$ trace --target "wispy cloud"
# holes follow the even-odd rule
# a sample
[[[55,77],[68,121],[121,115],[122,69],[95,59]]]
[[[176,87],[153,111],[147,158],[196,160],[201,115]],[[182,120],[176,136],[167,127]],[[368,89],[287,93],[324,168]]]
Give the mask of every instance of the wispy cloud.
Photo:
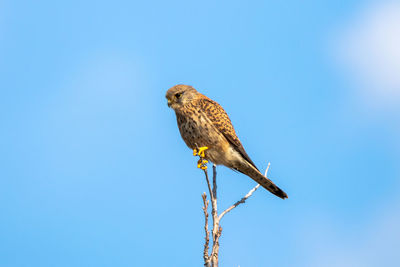
[[[364,97],[375,104],[384,105],[391,104],[391,105],[400,103],[400,2],[378,1],[363,9],[341,27],[336,37],[335,46],[335,53],[341,64],[363,94]]]
[[[393,155],[398,162],[400,158],[400,129],[399,125],[400,99],[400,2],[380,0],[368,2],[367,6],[361,6],[348,20],[343,22],[334,35],[334,55],[339,64],[340,70],[351,80],[355,93],[345,110],[354,111],[354,106],[360,103],[370,112],[365,113],[368,119],[374,115],[377,108],[385,112],[379,112],[378,121],[372,124],[376,126],[379,133],[384,126],[395,134],[391,137],[382,135],[382,138],[393,138]],[[322,223],[316,224],[310,223],[310,231],[305,231],[310,237],[303,237],[306,241],[305,247],[312,248],[313,253],[305,266],[351,267],[396,266],[400,266],[400,255],[398,251],[400,244],[400,217],[398,211],[400,207],[400,199],[382,195],[382,202],[371,208],[369,216],[365,215],[358,220],[341,221],[334,218],[325,218],[322,214]],[[400,168],[395,174],[400,178]],[[394,187],[398,190],[400,185],[398,182]]]

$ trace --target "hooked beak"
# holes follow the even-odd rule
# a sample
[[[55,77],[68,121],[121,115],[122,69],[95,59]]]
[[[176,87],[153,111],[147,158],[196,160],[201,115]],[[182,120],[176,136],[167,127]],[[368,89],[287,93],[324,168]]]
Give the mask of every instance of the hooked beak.
[[[168,99],[167,104],[169,108],[171,105],[171,100]]]

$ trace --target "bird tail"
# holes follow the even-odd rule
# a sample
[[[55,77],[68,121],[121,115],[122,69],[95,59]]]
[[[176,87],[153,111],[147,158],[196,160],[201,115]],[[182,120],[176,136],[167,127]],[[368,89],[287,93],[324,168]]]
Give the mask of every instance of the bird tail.
[[[288,198],[287,194],[277,186],[269,179],[260,173],[255,167],[248,163],[248,167],[247,165],[246,168],[241,168],[240,172],[241,171],[248,176],[258,183],[267,190],[273,194],[283,199]]]

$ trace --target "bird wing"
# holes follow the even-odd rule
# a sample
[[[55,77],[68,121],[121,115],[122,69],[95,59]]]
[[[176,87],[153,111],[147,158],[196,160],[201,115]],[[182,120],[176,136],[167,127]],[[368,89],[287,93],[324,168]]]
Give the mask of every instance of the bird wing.
[[[212,123],[224,136],[237,152],[239,152],[243,157],[246,160],[258,170],[257,168],[248,155],[236,134],[230,119],[224,109],[216,102],[212,100],[205,96],[199,100],[201,109],[205,114],[206,116]]]

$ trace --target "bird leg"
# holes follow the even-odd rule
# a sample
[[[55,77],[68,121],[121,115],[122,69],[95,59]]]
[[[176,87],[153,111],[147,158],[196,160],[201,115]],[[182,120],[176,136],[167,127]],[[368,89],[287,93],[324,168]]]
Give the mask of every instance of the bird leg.
[[[207,165],[205,165],[209,162],[205,159],[205,153],[203,152],[209,148],[205,146],[197,149],[195,148],[193,151],[193,155],[196,156],[198,155],[200,158],[198,162],[197,167],[203,170],[205,170],[207,169]]]

